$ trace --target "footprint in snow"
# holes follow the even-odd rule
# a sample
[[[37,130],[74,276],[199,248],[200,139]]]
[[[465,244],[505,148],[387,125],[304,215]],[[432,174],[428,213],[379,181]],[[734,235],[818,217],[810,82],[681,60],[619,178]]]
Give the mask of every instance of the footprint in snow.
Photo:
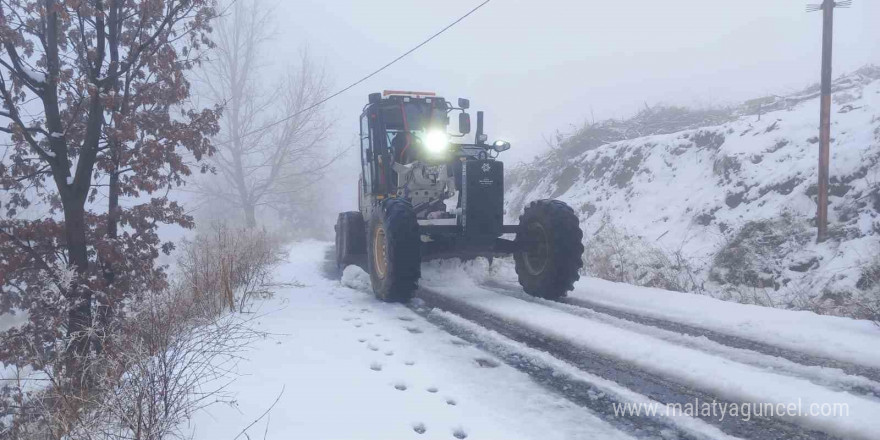
[[[414,362],[416,361],[408,360],[403,363],[407,366],[412,366],[416,363]]]
[[[447,398],[446,401],[447,404],[451,406],[456,406],[457,404],[456,400],[455,400],[451,398]]]
[[[470,344],[469,343],[461,339],[452,339],[451,342],[453,345],[460,346],[467,346]]]
[[[453,436],[457,439],[463,439],[467,438],[467,433],[460,427],[453,430]]]
[[[436,393],[438,392],[438,388],[434,387],[430,387],[426,389],[429,393]]]
[[[374,351],[378,351],[379,349],[380,348],[372,344],[368,344],[367,346],[370,350]]]
[[[417,327],[406,327],[406,330],[411,333],[414,334],[418,334],[423,333],[421,329]]]
[[[366,338],[358,338],[358,342],[362,343],[366,342]]]
[[[382,364],[381,364],[377,362],[373,362],[370,366],[370,369],[374,371],[381,371],[382,369]]]
[[[386,342],[390,342],[390,338],[384,338],[383,341]]]
[[[357,323],[353,325],[355,326],[354,327],[358,328],[362,327],[362,324],[361,323]]]
[[[380,337],[382,336],[381,333],[376,333],[375,335],[376,337]]]
[[[399,382],[394,384],[394,388],[398,390],[403,391],[407,390],[407,385],[401,382]]]
[[[395,353],[394,352],[390,350],[383,353],[387,356],[391,356]]]
[[[416,433],[420,434],[424,434],[426,431],[426,426],[422,423],[420,422],[413,425],[413,429]]]
[[[402,321],[406,321],[409,322],[414,320],[414,318],[406,316],[399,316],[398,319]]]

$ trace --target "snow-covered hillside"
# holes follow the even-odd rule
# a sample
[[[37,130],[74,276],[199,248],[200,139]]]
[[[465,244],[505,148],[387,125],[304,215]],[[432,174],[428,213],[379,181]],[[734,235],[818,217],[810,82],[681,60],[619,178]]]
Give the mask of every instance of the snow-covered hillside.
[[[792,96],[757,99],[725,116],[725,112],[691,112],[681,109],[664,109],[665,113],[646,111],[629,121],[613,121],[591,125],[561,142],[558,149],[508,173],[507,215],[513,220],[530,199],[559,198],[578,210],[587,243],[587,272],[607,278],[680,290],[700,291],[721,298],[768,305],[853,313],[852,303],[872,282],[863,275],[880,250],[880,164],[880,68],[867,67],[835,81],[829,220],[832,239],[823,244],[815,244],[815,224],[818,147],[818,90],[814,87]]]

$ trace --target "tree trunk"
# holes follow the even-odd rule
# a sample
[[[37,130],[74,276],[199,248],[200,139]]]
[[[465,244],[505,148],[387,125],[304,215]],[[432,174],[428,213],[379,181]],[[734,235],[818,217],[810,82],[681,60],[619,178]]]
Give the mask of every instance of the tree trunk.
[[[119,208],[119,180],[120,156],[119,151],[122,145],[115,139],[108,139],[108,145],[113,166],[109,179],[109,187],[107,225],[106,237],[114,241],[118,236]],[[108,67],[108,76],[117,76],[119,64],[119,28],[118,24],[120,3],[115,0],[110,1],[107,41],[110,57],[110,63]],[[106,286],[106,293],[103,298],[99,298],[98,313],[98,321],[101,328],[105,331],[109,326],[112,313],[112,304],[113,300],[110,296],[113,283],[115,279],[115,272],[111,261],[105,261],[103,269]],[[121,106],[113,105],[111,120],[115,120],[117,109],[121,107],[123,114],[127,113],[128,103],[130,96],[126,87]],[[119,86],[113,85],[113,92],[119,97]],[[102,343],[99,350],[104,348]],[[126,80],[126,85],[130,84]]]
[[[257,224],[256,221],[255,210],[255,206],[252,204],[247,204],[244,206],[246,226],[249,230],[250,229],[256,228]]]
[[[68,336],[71,340],[70,350],[72,374],[77,374],[80,370],[74,357],[87,355],[89,348],[88,330],[92,323],[92,293],[89,288],[77,282],[72,285],[67,295],[71,306],[68,312]],[[80,274],[86,274],[89,266],[87,251],[85,216],[84,204],[70,193],[71,192],[62,193],[62,202],[64,209],[68,259],[68,263]]]
[[[106,291],[104,295],[97,298],[97,316],[98,324],[102,331],[106,331],[109,325],[113,311],[113,299],[110,297],[113,283],[115,279],[115,272],[111,261],[103,261],[103,274],[106,285]],[[109,183],[108,209],[106,237],[111,240],[115,240],[118,236],[119,208],[119,174],[115,171],[110,174]],[[103,342],[96,349],[103,350]]]

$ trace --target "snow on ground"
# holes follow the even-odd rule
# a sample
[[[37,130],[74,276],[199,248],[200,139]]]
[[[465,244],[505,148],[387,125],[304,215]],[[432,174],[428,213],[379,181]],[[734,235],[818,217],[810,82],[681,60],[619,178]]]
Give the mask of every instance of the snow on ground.
[[[345,439],[467,438],[472,439],[620,439],[629,438],[589,412],[541,388],[523,374],[428,323],[405,306],[380,303],[367,291],[363,272],[351,268],[343,280],[363,290],[356,290],[324,277],[321,271],[327,244],[313,242],[297,245],[290,253],[289,262],[278,269],[276,280],[302,286],[279,289],[262,307],[267,314],[259,320],[259,329],[272,335],[254,345],[237,369],[240,375],[227,390],[235,394],[235,407],[219,403],[197,414],[189,424],[195,439],[232,439],[267,410],[281,393],[277,404],[249,430],[250,438],[264,438]]]
[[[405,306],[380,303],[370,293],[369,276],[356,267],[346,268],[340,281],[327,278],[324,269],[327,244],[312,242],[295,245],[286,264],[277,270],[277,281],[289,284],[264,303],[258,329],[272,335],[256,344],[238,367],[239,376],[228,390],[235,395],[235,405],[217,404],[198,414],[189,424],[195,439],[233,438],[255,420],[249,431],[251,435],[316,439],[413,438],[629,438],[596,415],[536,385],[528,376],[438,328]],[[451,260],[424,264],[421,286],[504,319],[711,394],[731,402],[752,403],[848,404],[849,415],[797,417],[790,421],[844,438],[871,439],[880,431],[880,400],[835,388],[833,382],[853,381],[835,370],[803,366],[745,350],[727,350],[710,341],[624,322],[612,317],[572,312],[571,306],[516,298],[484,287],[488,281],[517,282],[509,260],[499,260],[490,271],[484,259],[468,263]],[[880,330],[868,322],[731,303],[700,296],[585,279],[577,283],[571,296],[637,314],[674,321],[876,368]],[[627,402],[646,399],[605,378],[593,377],[545,354],[522,346],[508,347],[554,367],[562,374],[590,382]],[[713,429],[696,419],[675,421],[689,431],[704,432]],[[480,327],[449,314],[436,311],[429,315],[461,326]],[[481,337],[503,344],[517,344],[486,330]],[[278,402],[264,418],[260,417],[280,394]]]
[[[431,311],[431,317],[438,319],[468,332],[477,339],[504,353],[513,354],[522,359],[526,359],[534,366],[552,368],[557,377],[589,383],[599,389],[603,394],[611,396],[615,402],[645,405],[657,404],[657,402],[612,381],[581,370],[576,367],[545,352],[511,340],[492,330],[488,330],[454,314],[435,309]],[[709,438],[721,440],[731,440],[737,438],[728,435],[702,420],[682,414],[672,415],[669,421],[683,431],[698,438]]]
[[[880,327],[870,321],[834,316],[821,315],[807,311],[786,310],[724,301],[703,295],[636,286],[583,276],[568,297],[639,315],[672,321],[818,356],[880,369],[880,350],[872,350],[867,347],[880,347]],[[484,283],[489,280],[501,281],[510,286],[519,286],[511,259],[497,260],[492,272],[486,270],[485,260],[462,265],[458,268],[477,283]]]
[[[818,315],[812,312],[783,310],[721,301],[706,296],[639,287],[592,278],[580,280],[570,297],[587,300],[610,307],[639,314],[688,324],[824,357],[880,368],[880,350],[867,348],[880,346],[880,328],[868,321],[839,317]]]
[[[865,390],[872,393],[880,399],[880,383],[864,377],[848,373],[838,368],[816,365],[806,365],[780,357],[748,349],[732,347],[712,340],[703,335],[684,334],[620,318],[579,306],[531,297],[521,291],[521,287],[512,279],[493,278],[487,286],[504,288],[504,293],[519,298],[595,320],[631,330],[677,344],[701,350],[739,362],[807,379],[816,384],[838,390],[851,391]],[[582,295],[577,294],[583,290],[579,289],[570,294],[569,298],[575,298],[587,303],[597,303]],[[718,333],[730,335],[734,332],[724,331],[722,326],[722,331],[714,330]],[[648,313],[636,313],[641,316],[658,317]],[[655,292],[653,296],[663,298],[663,290],[659,295]],[[754,337],[758,342],[767,343],[760,338]],[[710,326],[692,325],[705,329]],[[583,282],[588,283],[595,280],[590,279]],[[620,288],[634,287],[624,285]],[[803,353],[805,350],[794,350]],[[618,306],[616,310],[624,310]]]
[[[570,314],[560,310],[502,295],[480,286],[479,282],[489,275],[479,275],[479,266],[470,264],[463,270],[460,262],[448,260],[430,263],[423,268],[422,286],[508,321],[569,342],[574,345],[618,360],[735,402],[787,404],[800,402],[806,407],[814,403],[819,405],[831,403],[847,404],[850,409],[849,415],[822,417],[799,417],[792,420],[798,424],[848,438],[874,439],[880,430],[880,402],[841,391],[834,391],[804,379],[775,373],[755,366],[738,362],[620,327]],[[718,308],[738,305],[716,301]],[[871,351],[875,344],[863,346],[861,351]],[[768,309],[761,309],[773,313],[795,313]],[[705,310],[693,309],[693,313],[708,314]],[[716,310],[716,314],[726,314],[726,310]],[[803,327],[809,327],[809,321]]]

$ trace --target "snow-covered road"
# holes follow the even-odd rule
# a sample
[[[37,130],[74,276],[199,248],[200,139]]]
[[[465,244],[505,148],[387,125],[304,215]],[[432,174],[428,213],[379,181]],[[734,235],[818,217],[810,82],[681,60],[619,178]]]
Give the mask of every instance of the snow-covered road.
[[[215,406],[192,421],[196,438],[232,438],[267,409],[281,390],[285,390],[278,404],[248,432],[268,437],[338,438],[632,438],[880,438],[880,388],[877,349],[880,345],[880,329],[867,322],[727,303],[703,297],[588,280],[581,281],[566,303],[554,303],[522,295],[508,261],[436,262],[424,264],[419,298],[408,306],[383,304],[371,298],[367,274],[351,266],[340,283],[325,269],[326,244],[308,243],[294,246],[289,263],[279,269],[278,282],[299,282],[307,287],[282,289],[263,307],[273,309],[260,326],[275,335],[259,344],[239,369],[244,375],[229,389],[238,395],[237,407]],[[698,413],[693,415],[619,414],[620,405],[683,404],[696,402],[756,408],[748,418],[741,414]],[[802,413],[757,414],[759,405],[786,409],[795,404]],[[828,405],[846,409],[846,414],[805,414]]]
[[[250,438],[285,439],[511,439],[624,439],[633,438],[583,408],[541,387],[522,373],[468,343],[443,331],[405,306],[381,303],[365,292],[345,287],[337,280],[326,279],[321,268],[327,244],[306,242],[293,248],[288,263],[278,269],[277,281],[303,285],[281,289],[262,306],[259,329],[272,335],[251,348],[237,368],[239,377],[226,389],[235,396],[235,405],[217,404],[196,415],[189,424],[195,439],[213,440],[232,439],[267,410],[283,390],[277,405],[247,431]]]

